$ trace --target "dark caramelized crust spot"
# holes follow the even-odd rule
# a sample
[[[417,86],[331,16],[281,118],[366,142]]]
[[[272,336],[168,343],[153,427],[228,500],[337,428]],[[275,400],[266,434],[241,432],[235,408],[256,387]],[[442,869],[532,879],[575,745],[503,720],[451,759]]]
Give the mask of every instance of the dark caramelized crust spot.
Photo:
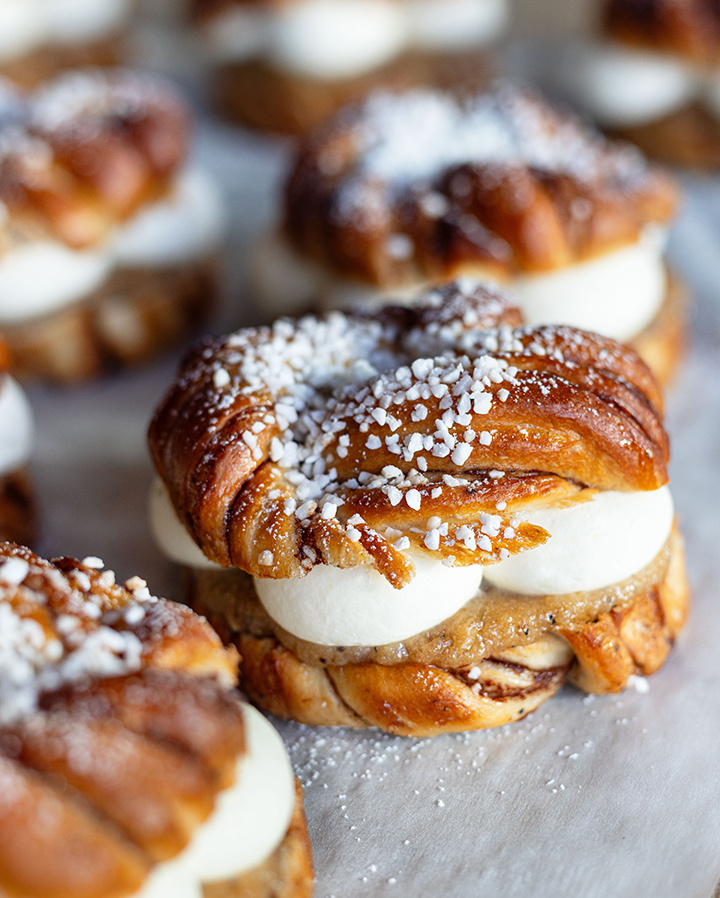
[[[606,0],[603,23],[606,33],[615,39],[644,49],[677,54],[701,64],[715,65],[720,63],[720,7],[715,0]]]

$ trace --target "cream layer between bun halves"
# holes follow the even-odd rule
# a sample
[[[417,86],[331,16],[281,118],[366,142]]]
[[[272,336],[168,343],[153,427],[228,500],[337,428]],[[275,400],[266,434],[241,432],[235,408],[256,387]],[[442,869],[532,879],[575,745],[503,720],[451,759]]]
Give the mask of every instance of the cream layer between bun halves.
[[[652,374],[632,350],[610,339],[566,326],[518,327],[519,311],[505,296],[463,281],[425,294],[414,307],[384,305],[371,312],[331,312],[247,330],[208,343],[188,358],[150,425],[150,443],[159,477],[151,498],[152,527],[164,552],[190,570],[190,600],[241,648],[241,682],[253,701],[271,712],[314,724],[374,725],[415,736],[498,725],[523,716],[556,691],[567,677],[590,691],[617,691],[631,674],[650,673],[662,663],[686,615],[687,593],[682,549],[667,481],[668,442],[661,420],[662,399]],[[592,635],[598,627],[607,629],[603,640]]]
[[[272,312],[315,305],[344,308],[378,303],[387,295],[408,303],[425,286],[456,276],[482,277],[502,282],[514,292],[528,324],[565,323],[635,344],[664,381],[679,357],[684,327],[678,284],[668,275],[664,259],[666,237],[676,208],[677,190],[668,175],[646,163],[636,150],[607,140],[566,112],[558,110],[533,93],[503,83],[489,93],[466,96],[427,91],[377,95],[318,129],[301,144],[285,186],[281,229],[258,248],[253,267],[260,294]]]
[[[260,58],[287,74],[323,80],[341,79],[362,74],[386,63],[410,48],[440,52],[480,47],[494,40],[504,31],[508,18],[507,0],[298,0],[282,5],[261,2],[215,3],[216,13],[205,18],[204,35],[211,52],[219,60],[241,60]]]
[[[24,85],[37,84],[62,70],[83,65],[107,65],[119,63],[122,59],[123,39],[131,18],[133,0],[4,0],[0,5],[0,73]]]
[[[223,228],[223,214],[217,190],[210,178],[189,161],[189,126],[187,109],[171,88],[150,76],[127,71],[92,69],[65,75],[26,96],[7,90],[3,93],[2,141],[0,198],[7,212],[0,233],[0,323],[20,374],[68,381],[92,376],[111,366],[139,362],[188,331],[209,311],[218,288],[217,263]]]
[[[220,642],[207,623],[186,608],[151,596],[144,581],[136,576],[121,587],[97,558],[42,560],[28,550],[7,542],[0,544],[0,619],[3,635],[0,699],[0,887],[4,893],[40,898],[63,894],[86,898],[114,896],[201,898],[207,885],[239,898],[266,898],[268,881],[278,884],[290,898],[307,898],[312,892],[312,868],[300,796],[282,740],[270,723],[234,693],[236,658]]]

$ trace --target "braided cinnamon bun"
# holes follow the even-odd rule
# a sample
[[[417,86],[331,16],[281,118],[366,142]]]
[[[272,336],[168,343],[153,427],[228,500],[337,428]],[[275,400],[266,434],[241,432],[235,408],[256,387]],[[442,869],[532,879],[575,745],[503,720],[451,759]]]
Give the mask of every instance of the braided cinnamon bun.
[[[191,11],[216,71],[216,93],[218,106],[226,116],[262,130],[294,134],[306,131],[348,103],[355,101],[381,86],[407,87],[420,84],[476,83],[487,76],[489,65],[486,50],[504,32],[508,17],[508,0],[282,0],[193,0]]]
[[[357,108],[343,112],[300,145],[285,187],[282,231],[259,249],[255,266],[259,290],[271,308],[289,300],[301,305],[311,300],[338,307],[375,303],[388,294],[408,303],[422,286],[467,275],[501,281],[514,291],[528,324],[565,323],[633,344],[665,383],[678,362],[684,340],[683,291],[663,263],[665,235],[677,205],[677,187],[667,174],[646,164],[634,149],[608,141],[569,114],[548,104],[538,94],[503,83],[489,93],[465,96],[427,91],[376,95]]]
[[[648,155],[674,163],[704,167],[720,167],[720,10],[714,0],[605,0],[598,38],[593,45],[569,48],[564,68],[563,88],[580,105],[593,115],[601,125],[634,142]]]
[[[3,650],[0,654],[0,886],[1,893],[35,898],[178,895],[309,896],[312,889],[311,862],[301,800],[280,737],[258,712],[239,701],[231,689],[235,681],[236,654],[224,648],[208,624],[187,608],[151,596],[144,581],[136,577],[120,587],[98,559],[46,561],[10,542],[0,544],[0,618]]]
[[[6,87],[0,93],[0,197],[5,213],[0,231],[0,325],[20,376],[69,381],[92,377],[115,366],[140,362],[182,337],[208,313],[218,289],[217,260],[222,216],[214,184],[199,170],[187,164],[190,126],[186,106],[170,87],[147,75],[121,70],[90,70],[65,75],[26,96]]]
[[[419,736],[494,726],[525,716],[569,680],[590,692],[618,692],[632,674],[651,673],[661,665],[685,619],[688,597],[682,550],[667,482],[668,447],[659,388],[635,352],[610,339],[568,327],[519,327],[519,310],[501,294],[464,282],[430,292],[414,307],[384,306],[374,314],[335,312],[243,331],[209,342],[188,357],[150,424],[149,441],[159,478],[151,503],[154,532],[163,549],[189,570],[191,601],[241,653],[241,681],[251,700],[273,713],[312,724],[377,726],[394,733]]]
[[[134,0],[27,0],[4,0],[0,5],[0,74],[23,86],[34,86],[68,69],[86,66],[109,66],[121,63],[124,55],[128,27]]]

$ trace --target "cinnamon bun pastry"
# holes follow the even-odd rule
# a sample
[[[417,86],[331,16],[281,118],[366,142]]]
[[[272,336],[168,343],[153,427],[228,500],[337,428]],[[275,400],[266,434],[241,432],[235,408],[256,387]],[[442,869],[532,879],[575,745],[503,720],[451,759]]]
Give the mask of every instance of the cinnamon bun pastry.
[[[66,74],[25,96],[5,88],[0,94],[0,198],[6,211],[0,229],[0,328],[10,348],[15,371],[22,378],[39,377],[63,382],[91,378],[114,367],[139,363],[183,337],[207,315],[219,290],[218,262],[223,215],[214,183],[189,161],[190,122],[185,104],[168,85],[150,76],[129,71],[92,69]]]
[[[119,65],[123,60],[128,31],[134,0],[3,0],[0,4],[0,74],[25,87],[35,86],[65,70],[79,67]]]
[[[25,392],[9,372],[9,355],[6,347],[0,341],[0,541],[8,540],[30,544],[35,541],[37,525],[35,499],[29,468],[33,442],[34,428],[32,411]]]
[[[602,126],[632,141],[651,156],[673,163],[698,167],[720,167],[720,8],[709,0],[605,0],[599,35],[593,46],[569,48],[563,87],[574,100],[596,118]]]
[[[375,312],[332,312],[243,331],[209,342],[188,357],[150,424],[149,443],[159,477],[150,503],[154,532],[163,550],[188,570],[191,601],[241,653],[241,683],[252,701],[275,714],[311,724],[377,726],[393,733],[418,736],[496,726],[526,716],[568,680],[591,692],[619,692],[632,675],[652,673],[662,664],[686,617],[688,595],[682,548],[667,481],[668,445],[658,384],[635,352],[616,341],[566,326],[518,327],[519,311],[503,295],[465,282],[430,292],[414,307],[384,306]]]
[[[508,0],[282,0],[193,0],[192,13],[216,73],[216,95],[219,108],[227,117],[262,130],[290,134],[302,133],[348,103],[353,102],[381,86],[407,87],[420,84],[447,85],[487,78],[490,67],[487,50],[504,32],[508,17]]]
[[[662,381],[667,382],[676,366],[684,341],[684,290],[668,273],[663,258],[665,237],[677,205],[677,189],[669,175],[649,165],[630,146],[610,142],[565,111],[553,107],[533,92],[503,82],[487,93],[462,96],[449,92],[425,91],[376,95],[318,129],[300,145],[285,186],[281,230],[258,247],[253,266],[259,293],[272,310],[285,303],[349,307],[380,302],[387,294],[409,303],[421,287],[463,275],[501,281],[513,291],[529,324],[564,323],[637,345]]]
[[[256,898],[311,895],[312,869],[301,798],[279,735],[257,711],[239,700],[234,692],[236,660],[204,620],[185,607],[151,596],[144,581],[136,576],[120,587],[98,559],[46,561],[13,543],[0,543],[0,612],[3,648],[0,658],[0,889],[3,894],[43,898],[66,895],[88,898],[96,896],[223,895]]]

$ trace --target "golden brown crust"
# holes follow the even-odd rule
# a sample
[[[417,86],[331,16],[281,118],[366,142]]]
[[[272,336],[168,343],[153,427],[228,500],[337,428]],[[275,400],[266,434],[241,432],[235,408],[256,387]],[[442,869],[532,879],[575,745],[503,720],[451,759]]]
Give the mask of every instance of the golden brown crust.
[[[206,320],[219,298],[219,263],[215,257],[207,257],[198,261],[160,268],[128,268],[116,270],[93,295],[40,318],[6,326],[3,333],[12,354],[13,371],[23,380],[43,379],[68,384],[96,377],[122,367],[137,365],[180,341]]]
[[[111,228],[130,217],[142,204],[167,192],[171,177],[184,161],[188,150],[189,125],[187,108],[174,91],[156,78],[124,70],[89,69],[65,74],[25,97],[7,95],[2,99],[8,110],[3,120],[3,152],[0,158],[0,197],[8,210],[0,236],[0,252],[24,240],[51,237],[78,249],[102,243]]]
[[[606,33],[615,39],[642,48],[681,55],[697,63],[714,65],[720,62],[720,9],[714,0],[608,0],[605,5],[603,22]]]
[[[108,898],[134,894],[155,865],[177,856],[212,811],[220,791],[234,785],[238,761],[247,750],[243,705],[228,686],[236,681],[237,653],[224,647],[210,626],[186,607],[152,598],[139,577],[120,587],[110,573],[66,557],[48,563],[27,550],[6,542],[0,545],[0,613],[4,637],[0,713],[0,893],[25,898]],[[293,820],[283,842],[263,866],[234,881],[206,888],[210,893],[255,898],[306,898],[312,890],[312,862],[299,784]]]
[[[24,545],[33,545],[37,535],[37,519],[35,494],[28,470],[22,469],[8,473],[0,478],[0,541],[11,541]]]
[[[359,100],[380,88],[400,90],[422,85],[437,87],[465,84],[471,84],[475,89],[489,80],[491,65],[488,52],[476,51],[449,54],[413,52],[405,52],[389,63],[353,78],[321,80],[287,74],[258,59],[224,62],[218,65],[214,75],[214,92],[216,106],[225,117],[260,130],[281,134],[302,135],[344,107]]]
[[[413,567],[384,535],[387,526],[401,531],[419,551],[426,551],[427,519],[440,514],[455,527],[476,527],[484,512],[498,520],[495,533],[478,529],[473,545],[460,546],[454,528],[443,534],[435,550],[459,564],[478,563],[535,546],[547,538],[542,529],[526,524],[510,527],[511,514],[547,493],[576,493],[579,485],[603,489],[654,489],[666,482],[667,438],[662,426],[660,389],[639,357],[616,342],[570,328],[475,330],[478,312],[491,294],[481,289],[465,297],[466,311],[441,327],[423,317],[446,297],[433,293],[416,308],[375,318],[341,315],[280,322],[272,329],[248,330],[208,344],[189,356],[151,423],[149,437],[154,460],[179,516],[209,558],[264,577],[301,577],[318,562],[343,567],[372,563],[397,587],[409,581]],[[288,451],[300,452],[295,470],[280,465]],[[382,349],[383,371],[363,367]],[[294,431],[286,420],[286,402],[294,402]],[[343,500],[329,514],[323,494]],[[321,490],[317,500],[299,487]],[[499,497],[508,502],[507,510],[497,512]],[[362,371],[356,384],[349,372]]]
[[[34,88],[65,71],[78,68],[95,67],[110,67],[120,65],[127,56],[127,34],[122,30],[110,36],[91,42],[69,46],[47,45],[25,54],[19,58],[4,62],[0,67],[0,74],[22,88]]]
[[[203,888],[205,898],[311,898],[314,891],[314,874],[312,865],[310,844],[302,799],[302,787],[296,779],[296,800],[294,812],[288,831],[280,845],[265,863],[229,881],[204,884]]]
[[[490,93],[459,98],[449,93],[414,92],[376,96],[353,110],[345,111],[309,136],[299,149],[285,192],[285,234],[292,247],[303,257],[319,262],[341,277],[352,278],[383,288],[447,279],[471,265],[495,278],[509,278],[518,273],[549,271],[598,256],[636,241],[648,224],[669,221],[676,207],[677,189],[668,175],[646,164],[633,149],[606,140],[569,114],[554,108],[533,93],[503,84]],[[419,146],[407,175],[407,134],[414,131]],[[454,144],[471,147],[453,159],[439,148]],[[426,126],[427,133],[417,133],[421,121],[436,123]],[[397,234],[404,238],[401,253],[397,248]]]
[[[685,620],[689,601],[682,540],[676,527],[670,542],[669,564],[662,565],[654,583],[627,589],[617,605],[606,611],[601,603],[594,618],[583,606],[573,621],[571,611],[544,614],[544,633],[531,632],[529,644],[511,642],[450,667],[411,659],[385,663],[368,661],[341,665],[305,662],[280,642],[269,619],[258,631],[233,632],[232,594],[239,584],[237,572],[191,572],[190,588],[193,605],[220,623],[221,629],[241,650],[241,684],[252,701],[274,714],[314,725],[377,726],[397,734],[423,737],[442,733],[497,726],[521,718],[558,690],[567,678],[588,692],[615,692],[624,688],[630,675],[647,675],[660,668]],[[513,622],[522,640],[523,619]],[[465,625],[470,631],[480,624],[468,620]]]

